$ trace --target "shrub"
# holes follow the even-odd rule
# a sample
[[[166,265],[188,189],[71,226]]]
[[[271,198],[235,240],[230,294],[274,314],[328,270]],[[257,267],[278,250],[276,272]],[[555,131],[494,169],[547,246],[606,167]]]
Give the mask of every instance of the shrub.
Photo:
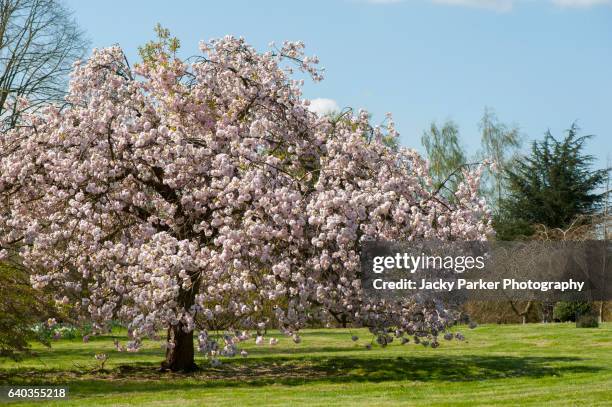
[[[589,312],[585,314],[579,314],[576,319],[576,327],[579,328],[595,328],[599,327],[599,325],[598,318],[596,314],[592,312]]]
[[[45,295],[34,289],[30,286],[28,273],[20,268],[0,263],[0,295],[2,299],[0,303],[0,355],[16,358],[20,352],[27,351],[29,347],[28,342],[34,340],[48,344],[48,338],[31,328],[35,323],[45,318],[53,308],[51,300]]]
[[[560,302],[555,305],[553,312],[553,320],[561,322],[567,322],[569,321],[574,322],[577,320],[577,316],[580,315],[590,314],[592,310],[592,306],[590,303],[580,302]]]

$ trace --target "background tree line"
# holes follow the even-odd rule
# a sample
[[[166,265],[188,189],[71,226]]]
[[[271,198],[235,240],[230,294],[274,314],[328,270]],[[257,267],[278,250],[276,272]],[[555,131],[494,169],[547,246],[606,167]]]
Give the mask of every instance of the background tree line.
[[[493,212],[494,226],[497,240],[561,240],[608,239],[609,174],[610,168],[594,169],[594,157],[584,152],[585,145],[593,135],[581,135],[577,123],[571,123],[565,134],[557,138],[547,130],[542,139],[531,142],[527,153],[521,153],[522,138],[518,126],[503,124],[491,109],[486,108],[479,124],[481,135],[481,147],[471,161],[480,161],[486,158],[494,162],[486,174],[482,194],[486,197]],[[471,303],[466,307],[469,314],[484,322],[516,322],[561,320],[574,319],[577,313],[596,310],[600,321],[605,320],[607,307],[603,302],[592,304],[565,303],[553,304],[531,302],[511,303]],[[461,143],[459,128],[455,122],[448,121],[441,126],[434,123],[423,133],[422,143],[426,150],[432,172],[449,199],[453,199],[454,187],[462,177],[461,168],[471,164],[467,153]]]

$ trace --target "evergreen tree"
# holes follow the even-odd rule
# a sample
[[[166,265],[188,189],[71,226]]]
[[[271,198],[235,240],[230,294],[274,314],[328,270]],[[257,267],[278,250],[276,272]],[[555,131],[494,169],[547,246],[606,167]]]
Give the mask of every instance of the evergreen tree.
[[[597,193],[597,189],[602,186],[607,174],[607,169],[592,170],[593,156],[584,153],[585,142],[593,136],[579,136],[577,126],[573,123],[563,140],[556,140],[548,130],[543,141],[535,141],[532,145],[531,154],[516,162],[514,167],[506,170],[508,185],[508,193],[501,203],[501,212],[495,216],[495,226],[498,238],[504,240],[514,239],[523,236],[530,236],[533,232],[532,225],[541,224],[551,228],[563,228],[578,216],[593,214],[598,208],[603,199],[603,194]]]

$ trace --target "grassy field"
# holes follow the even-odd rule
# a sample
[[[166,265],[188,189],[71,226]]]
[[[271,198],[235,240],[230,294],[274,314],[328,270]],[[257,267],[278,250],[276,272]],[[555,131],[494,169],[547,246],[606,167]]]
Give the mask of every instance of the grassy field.
[[[250,353],[248,358],[224,359],[222,366],[214,368],[202,358],[197,361],[204,368],[191,376],[156,372],[164,353],[158,343],[146,342],[143,351],[136,353],[120,353],[114,350],[112,338],[125,339],[120,335],[93,338],[87,345],[79,339],[55,341],[52,349],[36,347],[36,355],[17,362],[0,358],[0,383],[5,384],[26,384],[67,385],[70,390],[70,401],[55,401],[56,405],[82,405],[215,406],[286,405],[331,406],[364,405],[372,406],[395,405],[431,406],[516,405],[612,405],[612,323],[593,329],[578,329],[569,324],[483,326],[465,333],[468,339],[463,342],[443,342],[441,348],[433,349],[414,344],[402,345],[395,342],[384,350],[378,347],[368,350],[363,345],[372,338],[363,330],[309,330],[304,332],[301,345],[281,336],[279,345],[256,347],[252,341],[244,346]],[[110,356],[103,371],[96,370],[95,352],[105,352]],[[351,332],[360,335],[357,344],[350,340]]]

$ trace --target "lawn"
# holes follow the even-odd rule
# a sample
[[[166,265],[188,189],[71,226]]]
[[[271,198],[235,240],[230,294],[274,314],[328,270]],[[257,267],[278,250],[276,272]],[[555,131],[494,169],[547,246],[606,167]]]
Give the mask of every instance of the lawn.
[[[94,338],[87,344],[78,339],[54,341],[52,349],[35,346],[36,354],[19,362],[0,358],[0,383],[5,384],[24,384],[67,385],[70,390],[70,401],[55,401],[56,405],[81,405],[216,406],[285,405],[332,406],[363,405],[374,406],[393,405],[440,406],[505,405],[612,405],[612,322],[598,328],[579,329],[570,324],[488,325],[464,332],[468,338],[463,342],[444,342],[437,350],[410,343],[403,346],[396,341],[385,349],[375,346],[369,351],[363,345],[372,338],[363,330],[322,329],[304,331],[302,344],[294,344],[289,338],[281,337],[278,346],[255,346],[252,340],[243,346],[251,354],[246,358],[223,359],[223,365],[214,368],[202,358],[197,361],[204,369],[191,375],[159,373],[156,369],[163,356],[159,343],[147,342],[140,353],[120,353],[114,350],[113,338],[124,340],[123,333]],[[104,351],[110,356],[103,371],[97,371],[93,354]],[[350,341],[351,333],[361,336],[358,342]]]

